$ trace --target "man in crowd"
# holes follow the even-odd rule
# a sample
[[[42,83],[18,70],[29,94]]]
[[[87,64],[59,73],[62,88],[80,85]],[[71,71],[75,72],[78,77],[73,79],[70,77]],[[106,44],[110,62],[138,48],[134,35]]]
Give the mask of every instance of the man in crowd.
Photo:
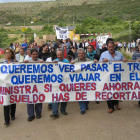
[[[23,48],[25,52],[26,52],[28,45],[25,39],[23,43],[21,46],[21,48]]]
[[[84,49],[82,48],[80,48],[77,50],[78,54],[78,58],[71,62],[71,64],[73,64],[77,62],[79,62],[92,61],[90,59],[86,58],[86,54]],[[82,115],[86,113],[84,112],[90,108],[88,106],[89,102],[89,101],[80,101],[78,102],[80,107],[81,113]],[[96,61],[98,60],[94,60],[94,63],[98,62]]]
[[[41,60],[46,61],[47,59],[47,58],[51,57],[51,54],[49,50],[49,46],[46,44],[45,44],[43,46],[42,45],[43,51],[39,53],[38,58],[43,59]]]
[[[43,51],[43,45],[46,43],[43,41],[41,41],[41,47],[39,49],[39,53]]]
[[[27,55],[25,57],[24,62],[29,60],[32,59],[31,54],[31,48],[28,48],[27,51]]]
[[[85,46],[85,41],[84,38],[80,44],[79,43],[79,48],[83,48],[85,50],[86,49]]]
[[[57,59],[54,60],[54,62],[61,62],[68,63],[70,62],[66,59],[64,59],[64,53],[62,49],[58,48],[56,52],[57,55]],[[59,106],[59,102],[54,102],[56,103],[52,103],[52,108],[53,114],[49,116],[52,118],[58,118],[59,117],[58,110]],[[68,102],[61,102],[61,105],[60,110],[63,115],[67,115],[66,109],[67,103]]]
[[[111,61],[120,61],[127,62],[127,61],[119,51],[115,51],[115,45],[113,39],[112,40],[113,41],[110,41],[112,39],[109,40],[108,38],[109,42],[108,40],[106,43],[108,48],[108,50],[102,53],[100,59],[100,61],[106,62]],[[108,113],[112,113],[114,110],[114,105],[118,111],[119,110],[121,109],[119,105],[118,106],[119,102],[118,100],[109,100],[108,102],[107,100],[108,108],[109,108]]]
[[[23,62],[25,58],[26,54],[25,56],[25,52],[23,48],[20,48],[20,50],[18,54],[16,54],[15,58],[16,56],[16,61],[21,62]]]
[[[29,122],[35,119],[34,110],[35,109],[36,114],[36,118],[39,119],[41,118],[42,107],[42,103],[36,103],[34,108],[34,104],[27,104],[27,111],[29,116],[28,119]],[[30,59],[26,62],[38,62],[40,63],[45,62],[43,60],[38,58],[38,50],[36,49],[32,49],[31,51],[31,55],[32,59]]]

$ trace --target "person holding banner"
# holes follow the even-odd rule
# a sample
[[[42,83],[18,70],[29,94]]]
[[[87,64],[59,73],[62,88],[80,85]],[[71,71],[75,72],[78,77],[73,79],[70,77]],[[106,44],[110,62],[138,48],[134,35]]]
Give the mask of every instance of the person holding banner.
[[[34,104],[27,104],[27,111],[29,116],[28,119],[29,122],[35,119],[34,110],[35,107],[36,117],[38,119],[42,118],[41,117],[42,107],[42,103],[36,103],[34,107]],[[31,55],[32,59],[29,59],[28,62],[38,62],[40,63],[45,62],[43,60],[38,58],[38,50],[34,48],[31,50]]]
[[[124,58],[122,54],[118,51],[115,51],[115,44],[113,40],[114,39],[108,39],[106,43],[108,48],[108,50],[102,53],[99,61],[105,62],[114,61],[120,61],[127,62],[127,59]],[[109,100],[108,102],[107,100],[108,108],[109,108],[108,113],[112,113],[114,110],[114,105],[118,111],[119,110],[121,109],[119,105],[119,101],[117,100]]]
[[[14,121],[15,119],[16,105],[15,103],[7,106],[4,106],[4,117],[5,121],[4,125],[8,126],[10,123],[10,114],[11,116],[11,120]],[[15,61],[15,55],[13,50],[9,48],[6,48],[4,51],[5,56],[5,60],[4,63],[10,64]]]
[[[80,48],[77,50],[78,54],[78,58],[71,62],[71,64],[73,64],[77,62],[79,62],[92,61],[90,59],[86,58],[86,54],[84,49],[82,48]],[[86,113],[84,112],[90,108],[88,106],[89,102],[89,101],[80,101],[78,102],[80,107],[81,113],[82,115]],[[95,59],[93,59],[94,63],[95,63],[99,62]]]
[[[99,56],[94,49],[95,48],[91,45],[88,45],[87,48],[87,52],[86,57],[93,61],[95,59],[99,61],[100,56],[99,58]],[[96,104],[99,104],[101,102],[97,101],[96,100]]]
[[[140,44],[138,44],[138,49],[137,47],[136,52],[135,50],[132,56],[132,60],[138,60],[140,63]],[[140,108],[140,101],[138,101],[138,104]]]
[[[62,49],[58,48],[56,52],[57,57],[58,58],[53,61],[54,62],[56,63],[59,62],[69,63],[70,62],[66,59],[64,59],[64,53]],[[52,103],[52,108],[53,114],[49,116],[52,118],[54,118],[54,119],[59,117],[58,110],[59,106],[59,102],[54,102],[56,103]],[[66,109],[67,103],[68,102],[61,102],[61,105],[60,110],[63,115],[67,115]]]

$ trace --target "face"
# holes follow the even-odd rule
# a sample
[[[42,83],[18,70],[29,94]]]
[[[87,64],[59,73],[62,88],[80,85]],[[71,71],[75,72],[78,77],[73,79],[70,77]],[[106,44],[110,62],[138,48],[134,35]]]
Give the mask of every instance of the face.
[[[138,49],[140,50],[140,45],[138,45]]]
[[[61,51],[57,51],[57,57],[61,62],[63,59],[63,52]]]
[[[38,57],[38,52],[34,52],[31,54],[32,60],[37,61]]]
[[[12,55],[12,52],[8,50],[6,50],[5,53],[5,59],[11,59]]]
[[[54,51],[54,48],[51,48],[51,51]]]
[[[46,46],[45,47],[46,52],[49,52],[49,48],[50,47]]]
[[[25,54],[25,51],[21,49],[20,50],[20,54],[23,55]]]
[[[90,46],[88,46],[87,50],[90,54],[91,53],[93,52],[93,48]]]
[[[59,48],[61,48],[61,44],[59,44]]]
[[[109,43],[108,46],[108,50],[110,54],[113,54],[115,52],[115,48],[113,43]]]
[[[30,56],[31,56],[30,50],[27,50],[27,55]]]
[[[68,46],[63,46],[66,51],[67,47]]]
[[[46,43],[44,42],[43,40],[41,43],[42,45]]]
[[[85,58],[85,53],[82,51],[81,50],[78,54],[79,59],[81,59],[81,60]]]

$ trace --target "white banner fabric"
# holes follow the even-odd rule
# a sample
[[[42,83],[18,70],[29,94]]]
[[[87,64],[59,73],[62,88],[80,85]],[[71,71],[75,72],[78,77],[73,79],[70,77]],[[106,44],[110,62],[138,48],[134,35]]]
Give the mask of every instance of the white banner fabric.
[[[66,63],[58,62],[60,63],[24,63],[4,64],[0,64],[0,105],[8,105],[14,103],[30,103],[28,104],[37,103],[53,102],[86,101],[94,101],[117,100],[140,100],[140,63],[134,62],[118,62],[98,63],[94,63],[92,61],[84,62],[76,63],[73,65]]]

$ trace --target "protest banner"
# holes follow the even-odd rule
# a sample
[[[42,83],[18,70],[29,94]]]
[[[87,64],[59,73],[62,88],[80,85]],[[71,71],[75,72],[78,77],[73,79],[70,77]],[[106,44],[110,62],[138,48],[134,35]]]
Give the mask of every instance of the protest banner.
[[[100,41],[100,43],[104,44],[105,43],[106,43],[107,38],[111,37],[108,35],[100,35],[98,36],[97,36],[96,40],[97,38],[97,42]]]
[[[37,103],[54,102],[85,101],[90,101],[121,100],[140,100],[140,73],[139,75],[140,68],[140,64],[135,62],[118,62],[98,63],[94,63],[91,61],[86,62],[80,62],[73,65],[66,63],[58,62],[60,63],[26,63],[4,64],[0,64],[0,84],[1,82],[0,91],[0,104],[4,105],[8,105],[14,103],[30,103],[28,104]]]
[[[64,29],[60,28],[61,27],[57,27],[55,28],[56,32],[57,39],[63,39],[64,40],[68,38],[68,28]]]

